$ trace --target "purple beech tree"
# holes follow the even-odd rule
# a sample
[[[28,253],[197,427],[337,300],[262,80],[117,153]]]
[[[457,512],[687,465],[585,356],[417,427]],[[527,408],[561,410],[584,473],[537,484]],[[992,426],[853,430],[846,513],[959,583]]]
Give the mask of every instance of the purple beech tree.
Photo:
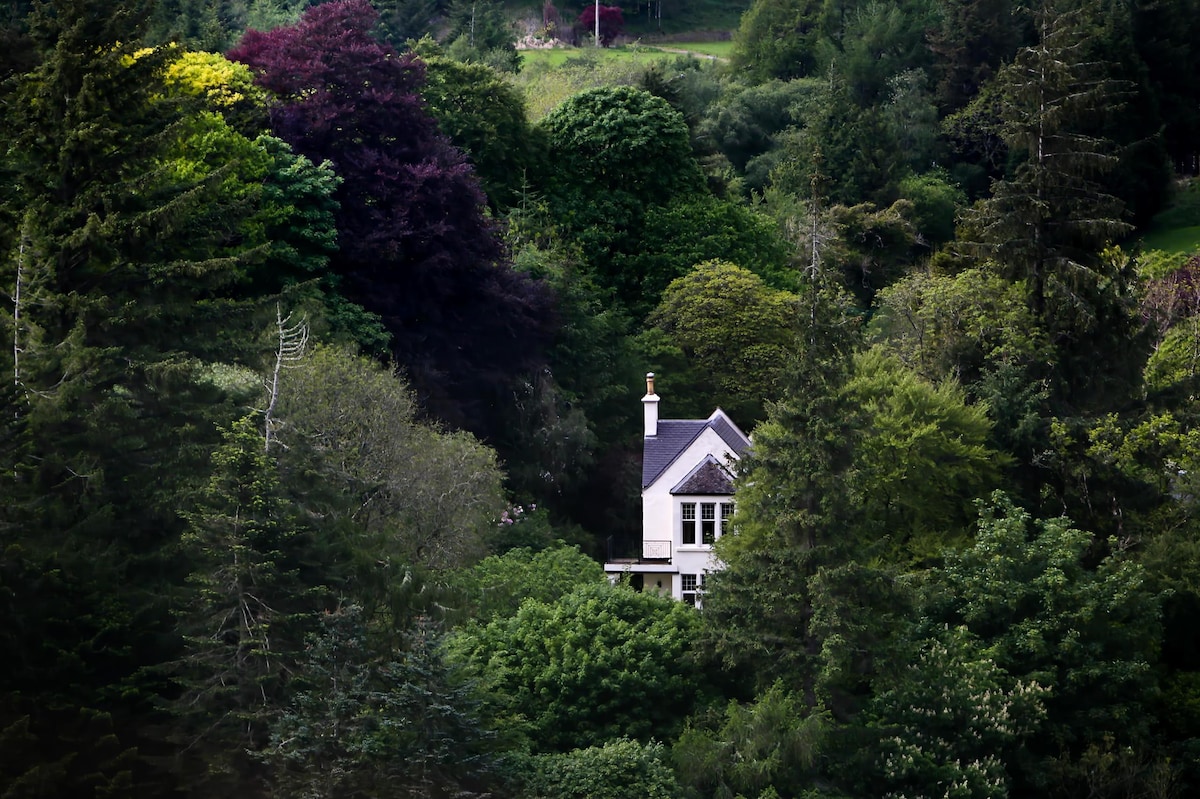
[[[343,179],[338,195],[339,252],[333,260],[349,298],[380,316],[392,337],[392,356],[406,370],[425,408],[445,421],[487,435],[501,394],[515,376],[538,367],[549,331],[548,292],[510,266],[493,224],[484,214],[485,200],[467,158],[441,135],[418,92],[425,80],[424,64],[410,52],[402,55],[373,36],[379,17],[367,0],[342,0],[310,8],[298,23],[266,33],[250,31],[229,56],[250,66],[276,101],[270,113],[273,132],[316,163],[328,160]]]

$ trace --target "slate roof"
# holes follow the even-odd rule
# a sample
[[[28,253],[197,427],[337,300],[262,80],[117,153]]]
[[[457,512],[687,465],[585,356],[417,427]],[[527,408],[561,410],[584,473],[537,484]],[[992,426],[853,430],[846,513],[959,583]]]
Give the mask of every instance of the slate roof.
[[[732,476],[712,455],[708,455],[705,459],[671,490],[670,494],[701,495],[728,495],[733,493],[733,481]]]
[[[706,420],[659,420],[657,424],[657,435],[643,438],[642,489],[646,488],[656,480],[687,448],[706,429],[713,429],[739,458],[750,446],[749,440],[719,408]]]

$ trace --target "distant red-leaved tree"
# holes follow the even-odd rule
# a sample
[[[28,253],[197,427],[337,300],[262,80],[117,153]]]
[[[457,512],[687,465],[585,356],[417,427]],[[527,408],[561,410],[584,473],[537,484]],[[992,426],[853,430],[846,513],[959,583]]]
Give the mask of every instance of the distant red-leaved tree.
[[[620,7],[599,5],[599,37],[602,46],[609,47],[624,30],[624,24],[623,15]],[[597,8],[594,3],[586,6],[576,21],[576,29],[581,37],[595,34]]]
[[[510,267],[494,226],[485,213],[485,199],[466,157],[441,134],[418,93],[425,80],[425,65],[411,53],[401,54],[372,36],[379,17],[367,0],[341,0],[309,8],[297,23],[265,33],[250,30],[229,56],[252,67],[260,84],[275,96],[270,118],[273,132],[317,164],[328,159],[343,180],[338,193],[339,252],[332,261],[349,298],[380,316],[393,337],[392,354],[409,377],[426,409],[448,422],[487,434],[482,418],[514,376],[537,368],[548,336],[548,296],[542,286]]]
[[[1200,257],[1192,257],[1185,265],[1167,275],[1150,281],[1147,285],[1140,307],[1143,319],[1155,328],[1160,337],[1171,327],[1183,319],[1200,315]]]

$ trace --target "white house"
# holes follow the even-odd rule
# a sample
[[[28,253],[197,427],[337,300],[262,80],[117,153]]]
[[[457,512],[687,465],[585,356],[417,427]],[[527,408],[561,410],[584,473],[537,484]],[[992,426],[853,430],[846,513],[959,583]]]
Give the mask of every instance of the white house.
[[[654,389],[654,374],[647,374],[647,395],[643,397],[644,425],[642,479],[642,536],[640,552],[626,558],[611,557],[604,567],[611,580],[627,577],[635,588],[663,593],[694,605],[700,603],[705,574],[722,567],[713,554],[713,544],[721,536],[733,513],[733,477],[730,466],[750,448],[750,440],[719,407],[708,419],[692,420],[659,419],[659,398]]]

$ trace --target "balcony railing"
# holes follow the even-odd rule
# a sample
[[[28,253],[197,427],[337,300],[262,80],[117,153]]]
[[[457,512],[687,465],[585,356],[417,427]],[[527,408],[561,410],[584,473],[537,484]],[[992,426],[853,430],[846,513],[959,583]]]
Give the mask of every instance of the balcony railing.
[[[671,557],[671,548],[672,542],[669,540],[643,540],[642,545],[642,560],[670,561]]]

